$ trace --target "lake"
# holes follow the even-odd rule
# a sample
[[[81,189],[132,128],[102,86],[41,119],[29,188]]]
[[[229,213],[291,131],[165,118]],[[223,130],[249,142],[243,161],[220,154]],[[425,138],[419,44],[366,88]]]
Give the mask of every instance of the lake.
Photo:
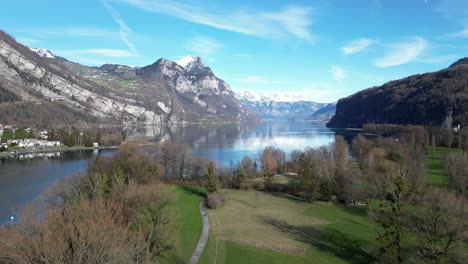
[[[335,132],[327,128],[322,124],[303,121],[266,121],[259,123],[235,124],[204,125],[196,124],[133,128],[125,128],[128,140],[143,140],[153,142],[161,142],[170,141],[174,143],[185,144],[191,148],[194,156],[216,161],[218,165],[229,166],[231,162],[235,164],[245,156],[256,157],[259,151],[268,146],[280,148],[287,152],[296,149],[303,149],[307,147],[317,147],[330,144],[334,139]],[[46,154],[34,157],[10,158],[0,159],[0,222],[4,223],[8,221],[14,207],[21,205],[33,200],[48,188],[56,181],[64,177],[85,171],[89,163],[98,155],[111,155],[116,151],[110,150],[102,150],[97,153],[90,151],[82,151]]]

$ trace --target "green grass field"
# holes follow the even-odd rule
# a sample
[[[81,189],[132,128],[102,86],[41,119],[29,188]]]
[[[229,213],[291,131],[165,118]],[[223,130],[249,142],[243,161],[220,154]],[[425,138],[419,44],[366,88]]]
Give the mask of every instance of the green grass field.
[[[199,263],[305,263],[366,263],[374,261],[372,254],[375,242],[375,231],[369,221],[365,208],[349,208],[331,203],[323,202],[308,203],[257,191],[223,190],[226,196],[226,204],[218,210],[209,210],[210,228],[210,235],[207,245]],[[167,188],[176,196],[171,205],[175,215],[177,229],[176,234],[176,248],[163,256],[160,263],[185,263],[190,258],[201,234],[202,224],[198,206],[205,193],[203,188],[167,185]],[[427,183],[441,186],[446,184],[443,164],[449,148],[436,148],[433,153],[430,149],[427,158]],[[290,175],[277,175],[272,178],[274,183],[285,184],[289,181]]]
[[[202,228],[202,222],[199,207],[202,198],[205,194],[204,188],[183,186],[178,186],[168,185],[166,186],[175,196],[170,205],[170,210],[174,213],[176,228],[174,239],[175,239],[175,249],[168,252],[162,256],[160,263],[186,263],[193,253],[201,234]]]
[[[255,191],[225,190],[227,201],[224,206],[216,210],[209,211],[210,227],[210,239],[199,263],[346,263],[371,263],[373,259],[370,253],[375,236],[374,231],[368,221],[365,209],[351,209],[330,203],[322,202],[308,203]]]
[[[427,170],[426,174],[427,178],[427,183],[431,185],[435,185],[442,186],[446,184],[446,179],[444,171],[444,163],[445,157],[449,151],[449,148],[437,147],[433,151],[431,147],[428,152],[426,162]]]

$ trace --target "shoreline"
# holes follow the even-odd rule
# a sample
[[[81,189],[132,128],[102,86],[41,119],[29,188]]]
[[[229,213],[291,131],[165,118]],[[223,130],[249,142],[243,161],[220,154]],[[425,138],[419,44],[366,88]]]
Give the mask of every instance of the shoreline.
[[[58,148],[42,149],[37,149],[33,150],[31,149],[27,149],[15,150],[16,152],[16,156],[20,155],[31,154],[43,153],[60,152],[76,151],[87,150],[94,150],[94,148],[92,147],[56,147]],[[15,154],[11,153],[12,151],[7,150],[3,152],[0,152],[0,158],[8,158],[15,157]],[[116,149],[120,148],[118,147],[120,146],[108,146],[104,147],[99,147],[99,150]]]

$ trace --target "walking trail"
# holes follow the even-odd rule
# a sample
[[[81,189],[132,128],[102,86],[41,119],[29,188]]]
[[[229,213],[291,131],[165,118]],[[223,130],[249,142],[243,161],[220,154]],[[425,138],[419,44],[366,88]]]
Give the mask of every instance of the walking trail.
[[[190,259],[189,258],[188,264],[196,264],[198,261],[204,249],[205,248],[209,233],[209,225],[208,218],[206,210],[205,202],[203,200],[200,204],[200,210],[202,218],[203,226],[203,227],[200,239],[196,248],[193,254]]]

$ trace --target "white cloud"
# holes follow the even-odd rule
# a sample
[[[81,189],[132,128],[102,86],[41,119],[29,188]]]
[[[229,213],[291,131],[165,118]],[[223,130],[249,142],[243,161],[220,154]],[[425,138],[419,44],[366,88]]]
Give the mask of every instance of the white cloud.
[[[65,56],[82,55],[92,55],[104,57],[124,58],[129,57],[134,57],[137,55],[132,52],[128,50],[122,49],[88,49],[84,50],[67,50],[57,51],[57,54],[58,53]]]
[[[347,77],[347,72],[341,67],[334,65],[332,65],[330,71],[333,77],[336,81],[340,81]]]
[[[428,42],[424,39],[420,37],[416,37],[410,41],[406,42],[388,44],[389,51],[382,57],[376,60],[375,61],[375,65],[382,68],[396,66],[408,63],[416,60],[424,53],[428,46]]]
[[[223,43],[211,38],[201,36],[197,36],[185,43],[185,49],[186,49],[199,55],[203,55],[205,56],[210,55],[214,53],[223,47]]]
[[[199,6],[186,4],[175,1],[149,0],[116,0],[114,1],[124,2],[147,11],[164,14],[194,23],[205,25],[216,28],[264,38],[274,39],[292,36],[311,43],[314,39],[309,30],[311,23],[312,8],[303,6],[290,6],[276,12],[258,12],[251,10],[229,10],[209,9]]]
[[[466,26],[463,30],[453,33],[449,34],[448,37],[463,38],[468,38],[468,26]]]
[[[361,38],[359,39],[353,40],[341,48],[342,53],[346,55],[357,53],[361,52],[365,50],[376,41],[373,40],[368,38]]]
[[[134,45],[130,40],[129,36],[132,32],[132,31],[125,22],[120,16],[120,14],[111,6],[104,0],[101,1],[106,9],[120,27],[120,37],[125,44],[128,48],[130,50],[134,53],[138,53]]]

